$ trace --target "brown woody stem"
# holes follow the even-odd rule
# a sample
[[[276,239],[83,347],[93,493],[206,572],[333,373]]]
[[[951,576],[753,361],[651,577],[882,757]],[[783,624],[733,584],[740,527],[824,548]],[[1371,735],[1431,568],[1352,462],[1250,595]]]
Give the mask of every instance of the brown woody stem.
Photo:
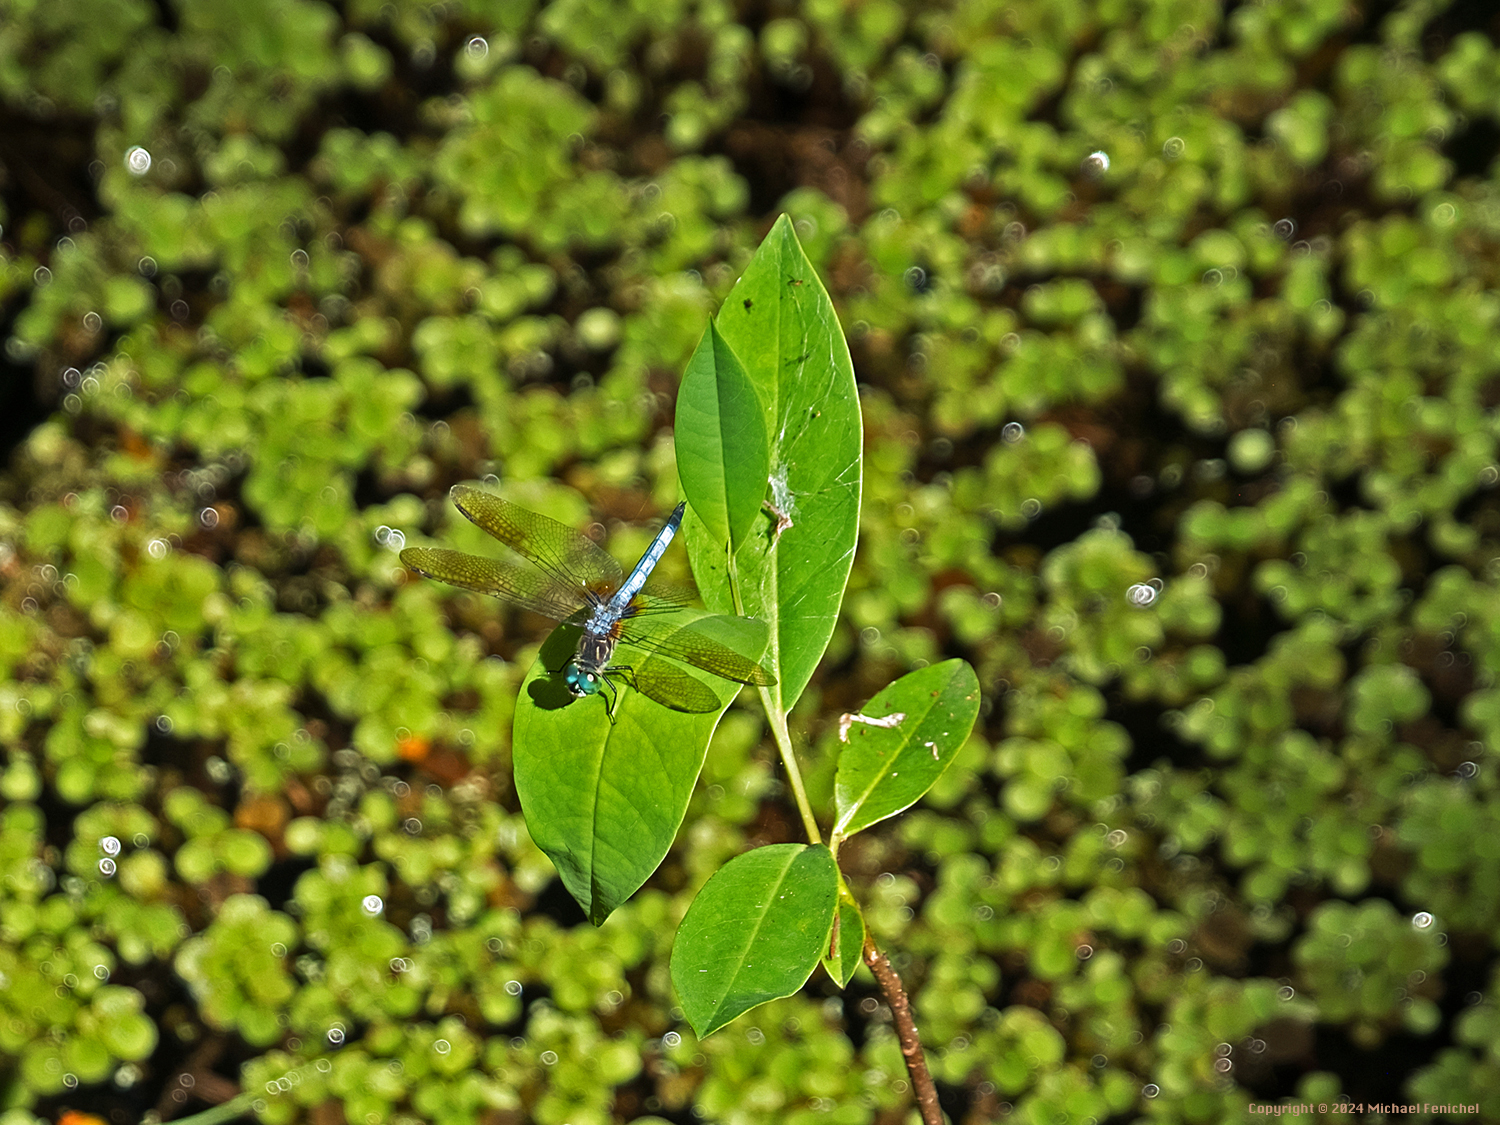
[[[924,1125],[943,1125],[943,1117],[934,1083],[928,1070],[906,992],[899,977],[884,954],[878,950],[867,930],[863,950],[864,960],[874,974],[891,1009],[900,1047],[913,1087]]]

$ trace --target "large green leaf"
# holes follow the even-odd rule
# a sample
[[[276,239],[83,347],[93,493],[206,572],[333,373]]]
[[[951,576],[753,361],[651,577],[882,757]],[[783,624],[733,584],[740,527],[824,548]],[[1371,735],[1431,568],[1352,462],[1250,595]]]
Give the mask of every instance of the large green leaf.
[[[678,476],[687,500],[709,531],[722,543],[740,544],[748,535],[765,499],[770,465],[770,453],[765,414],[755,388],[732,349],[711,321],[684,372],[677,399],[674,435]]]
[[[838,872],[830,850],[822,845],[783,844],[764,847],[736,857],[713,875],[696,896],[679,929],[671,957],[671,975],[686,1017],[702,1038],[759,1004],[795,993],[807,979],[825,951],[830,934],[838,891]]]
[[[977,676],[965,661],[954,659],[911,672],[880,692],[847,727],[847,743],[840,756],[835,780],[836,818],[834,838],[847,837],[912,805],[942,776],[968,738],[978,713],[980,694]],[[860,722],[865,716],[877,722]]]
[[[606,713],[607,695],[574,700],[562,681],[561,670],[575,650],[580,631],[577,625],[562,625],[548,639],[522,685],[514,722],[513,755],[515,784],[531,837],[554,863],[565,886],[596,925],[639,888],[663,859],[680,825],[714,728],[741,685],[695,669],[681,669],[718,699],[718,708],[702,714],[671,710],[623,684],[613,724]],[[760,653],[746,648],[744,630],[718,630],[712,638],[754,660]],[[636,665],[667,659],[622,645],[617,649],[616,662]],[[706,631],[717,618],[694,623]]]
[[[734,606],[723,542],[690,511],[683,534],[705,604],[718,613],[742,612],[769,622],[771,634],[767,665],[780,681],[771,696],[783,711],[790,709],[804,689],[832,634],[854,556],[860,507],[862,426],[851,358],[831,302],[795,236],[790,220],[783,214],[768,235],[718,313],[716,326],[745,367],[764,409],[771,441],[770,500],[784,519],[763,515],[734,555],[744,606]]]

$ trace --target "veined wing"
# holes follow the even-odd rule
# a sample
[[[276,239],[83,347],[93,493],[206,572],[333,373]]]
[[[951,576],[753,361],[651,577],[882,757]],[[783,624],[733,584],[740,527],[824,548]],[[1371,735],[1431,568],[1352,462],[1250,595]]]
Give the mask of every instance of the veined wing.
[[[656,653],[662,654],[735,682],[761,686],[775,685],[776,680],[767,670],[700,631],[700,625],[722,619],[717,617],[705,617],[675,629],[658,624],[649,625],[634,616],[622,621],[621,640]],[[747,619],[730,616],[722,620],[744,623]]]
[[[481,593],[499,597],[558,621],[564,620],[588,604],[585,589],[571,584],[564,584],[536,567],[478,557],[450,549],[410,547],[402,550],[399,557],[403,565],[425,576]]]
[[[722,704],[712,690],[685,671],[652,653],[639,669],[618,669],[634,688],[660,704],[674,710],[690,713],[705,713],[719,709]]]
[[[677,612],[690,605],[697,599],[697,592],[689,587],[677,586],[653,582],[647,586],[646,590],[632,599],[627,616],[652,615],[664,613]]]
[[[471,486],[456,485],[449,493],[459,511],[483,530],[541,568],[558,585],[579,587],[607,599],[624,581],[623,569],[607,552],[575,529]]]

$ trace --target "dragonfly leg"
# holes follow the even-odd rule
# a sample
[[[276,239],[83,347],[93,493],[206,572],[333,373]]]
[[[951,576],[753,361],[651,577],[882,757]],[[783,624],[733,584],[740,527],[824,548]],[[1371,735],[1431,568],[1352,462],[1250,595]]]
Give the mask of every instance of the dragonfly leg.
[[[607,702],[607,715],[612,725],[615,723],[615,714],[618,704],[618,691],[607,674],[601,676],[601,681],[609,690],[610,698]],[[612,670],[607,668],[606,672]]]

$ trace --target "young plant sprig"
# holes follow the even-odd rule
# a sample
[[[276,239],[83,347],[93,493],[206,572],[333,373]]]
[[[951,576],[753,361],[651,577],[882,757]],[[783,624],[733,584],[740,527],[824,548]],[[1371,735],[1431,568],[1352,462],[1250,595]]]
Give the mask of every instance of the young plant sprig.
[[[806,833],[808,843],[771,845],[737,856],[711,877],[691,905],[675,939],[670,971],[687,1019],[703,1037],[760,1004],[798,991],[819,963],[842,988],[863,959],[887,996],[924,1123],[940,1125],[942,1118],[901,981],[872,941],[856,899],[842,879],[835,857],[844,839],[914,804],[939,779],[967,740],[980,708],[977,676],[964,661],[952,660],[917,670],[885,688],[859,714],[842,717],[832,836],[825,846],[798,768],[786,719],[830,641],[853,560],[860,508],[862,427],[852,362],[832,305],[784,214],[774,225],[690,359],[679,393],[675,431],[678,471],[690,508],[684,533],[694,574],[709,610],[765,621],[770,639],[761,663],[774,674],[775,684],[758,688]]]
[[[937,782],[967,740],[978,713],[980,688],[972,668],[958,659],[919,669],[881,690],[861,714],[842,717],[832,836],[825,844],[800,775],[786,720],[832,637],[853,560],[860,512],[863,428],[852,364],[833,306],[784,215],[761,245],[688,363],[678,396],[675,432],[678,473],[690,507],[681,529],[708,613],[689,625],[763,674],[754,677],[808,841],[765,846],[734,858],[708,880],[690,907],[675,938],[670,970],[686,1017],[700,1036],[708,1036],[751,1008],[798,991],[820,962],[842,988],[864,961],[888,999],[923,1121],[940,1125],[941,1113],[901,982],[877,948],[836,862],[839,845],[850,836],[912,805]],[[553,633],[524,682],[517,703],[512,748],[516,790],[532,839],[553,860],[563,884],[597,925],[650,878],[677,835],[715,727],[741,686],[717,675],[700,679],[694,707],[670,706],[671,693],[627,690],[612,710],[558,690],[559,675],[576,652],[579,628],[576,620]],[[448,551],[408,551],[418,571],[505,596],[517,585],[503,568]],[[566,532],[511,533],[500,516],[487,521],[472,490],[461,495],[466,513],[501,530],[500,539],[554,567],[570,538]],[[609,669],[635,687],[651,661],[672,659],[665,647],[628,654],[622,639],[620,664]],[[669,675],[693,677],[684,666]]]

